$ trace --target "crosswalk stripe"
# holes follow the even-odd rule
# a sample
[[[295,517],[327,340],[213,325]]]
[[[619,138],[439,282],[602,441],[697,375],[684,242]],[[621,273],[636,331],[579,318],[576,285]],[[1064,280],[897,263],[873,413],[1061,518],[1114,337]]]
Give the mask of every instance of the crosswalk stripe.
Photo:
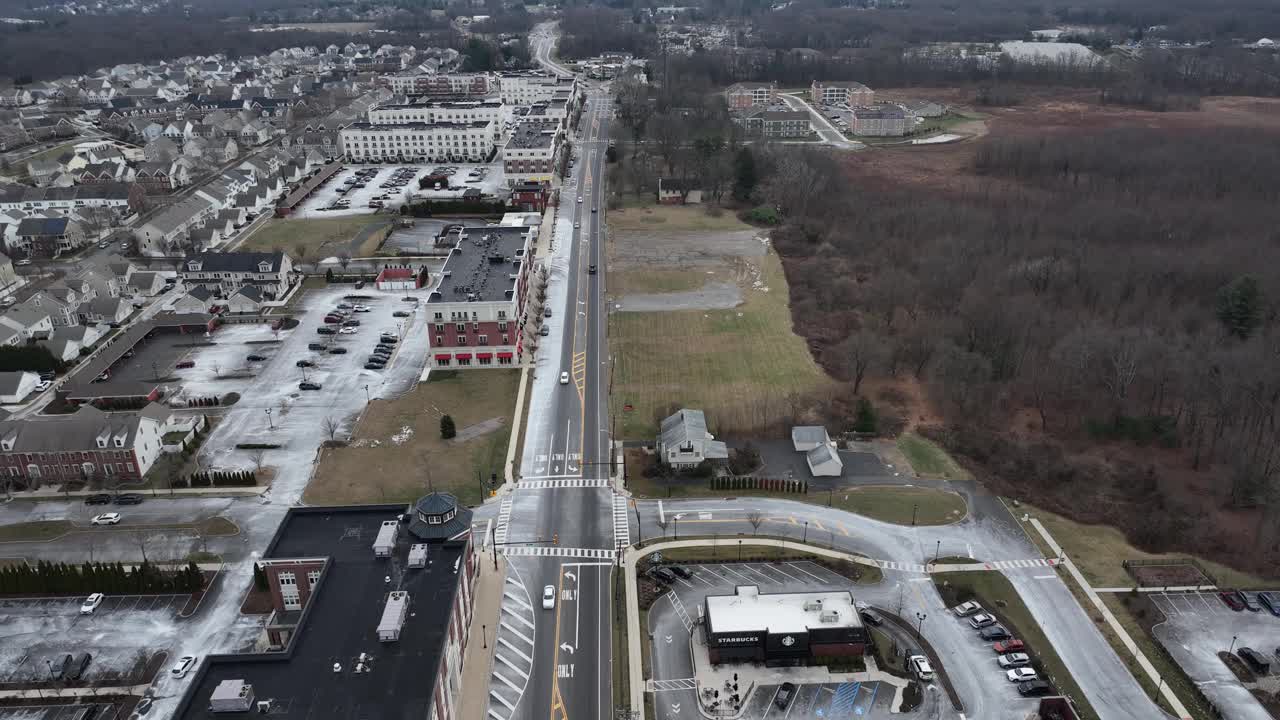
[[[490,693],[490,697],[496,699],[510,710],[514,711],[515,706],[495,690],[491,688]],[[492,709],[490,709],[490,713],[500,720],[505,720],[494,713]]]
[[[531,664],[533,659],[518,649],[503,637],[499,637],[498,642],[512,652],[518,655]]]
[[[609,487],[610,482],[606,479],[566,478],[558,479],[522,480],[516,483],[516,489],[521,490],[573,489],[582,488],[602,488]]]
[[[508,495],[501,500],[497,525],[495,532],[495,541],[498,546],[507,541],[507,537],[510,517],[513,505],[513,497]]]
[[[595,548],[571,548],[555,546],[507,546],[502,548],[502,552],[508,556],[531,557],[556,557],[586,559],[611,560],[615,558],[615,551],[607,549]]]
[[[518,693],[523,693],[523,688],[520,687],[500,673],[495,670],[492,674],[492,676],[498,679],[505,684]]]
[[[529,673],[521,669],[503,655],[495,652],[495,658],[511,669],[521,676],[522,680],[528,678]]]

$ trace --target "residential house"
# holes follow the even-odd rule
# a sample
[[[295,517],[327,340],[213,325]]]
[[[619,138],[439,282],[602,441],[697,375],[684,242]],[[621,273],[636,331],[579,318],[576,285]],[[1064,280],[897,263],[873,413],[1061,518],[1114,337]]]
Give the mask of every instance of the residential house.
[[[830,439],[825,426],[793,426],[791,433],[794,451],[807,452],[815,448],[829,443]]]
[[[906,112],[915,117],[925,118],[940,117],[948,111],[945,105],[933,101],[925,100],[904,100],[895,103]]]
[[[11,294],[13,290],[20,286],[22,282],[22,278],[18,276],[12,261],[8,256],[0,253],[0,296],[5,296]],[[0,233],[1,238],[4,233]]]
[[[217,212],[212,202],[196,194],[164,210],[135,230],[135,236],[141,253],[147,255],[163,255],[177,249],[184,240],[190,230],[201,226]]]
[[[0,472],[9,480],[34,489],[46,482],[82,482],[99,478],[108,482],[141,480],[162,452],[162,437],[170,415],[169,410],[153,402],[141,411],[106,413],[92,406],[83,406],[73,414],[0,421]]]
[[[895,106],[878,106],[868,108],[858,107],[851,112],[853,122],[849,125],[853,133],[860,136],[903,136],[907,133],[909,116],[902,108]],[[915,126],[913,120],[910,125]]]
[[[693,469],[705,461],[728,461],[728,451],[725,442],[715,440],[713,435],[708,431],[704,413],[700,410],[682,409],[662,421],[656,445],[658,457],[663,464],[675,469]]]
[[[91,325],[73,326],[56,328],[49,337],[36,343],[46,349],[57,358],[65,362],[79,358],[88,349],[101,338],[103,333],[96,327]]]
[[[26,165],[28,175],[32,183],[38,187],[46,187],[53,178],[64,170],[63,163],[55,159],[42,159],[38,158],[27,161]]]
[[[262,292],[258,286],[250,285],[244,285],[228,297],[225,304],[230,313],[256,313],[261,310],[263,301]]]
[[[146,162],[139,165],[136,173],[135,182],[146,191],[148,195],[163,195],[171,192],[179,187],[172,173],[175,163],[171,161]]]
[[[213,162],[219,164],[227,163],[239,156],[239,145],[235,139],[231,137],[214,139],[209,146],[208,159]]]
[[[0,91],[0,107],[20,107],[30,105],[34,102],[31,92],[24,88],[7,88]]]
[[[24,250],[29,257],[55,258],[66,252],[72,251],[86,244],[86,236],[81,224],[65,217],[58,218],[25,218],[19,223],[16,233],[16,245]]]
[[[47,309],[34,307],[27,303],[22,303],[11,308],[0,316],[0,325],[17,334],[17,341],[9,344],[18,345],[42,337],[46,337],[54,331],[54,326],[50,314]]]
[[[188,239],[191,250],[195,252],[201,252],[218,246],[222,240],[222,235],[217,227],[207,226],[190,231]]]
[[[271,130],[265,123],[255,120],[245,125],[240,131],[239,136],[241,143],[247,147],[263,144],[271,137]]]
[[[165,277],[158,272],[144,271],[133,273],[130,278],[126,287],[131,294],[146,297],[153,297],[162,293],[165,287]]]
[[[147,143],[144,147],[144,154],[147,161],[152,162],[172,161],[182,153],[181,147],[173,140],[167,137],[159,137]]]
[[[733,121],[744,129],[748,135],[755,137],[776,138],[805,138],[811,134],[810,114],[802,111],[784,111],[755,108],[733,115]]]
[[[702,200],[702,191],[694,187],[692,181],[666,178],[658,178],[657,199],[658,204],[700,204]]]
[[[183,148],[182,152],[184,156],[200,159],[204,159],[212,161],[212,154],[210,148],[211,144],[209,140],[204,138],[195,137],[187,140],[183,143]]]
[[[811,101],[816,104],[847,105],[851,108],[869,106],[874,102],[874,92],[864,84],[850,81],[840,82],[827,82],[815,80],[811,83],[810,96]]]
[[[731,85],[726,91],[726,100],[730,110],[773,105],[777,103],[776,83],[741,82]]]
[[[182,263],[180,275],[187,290],[203,287],[226,299],[244,285],[258,286],[264,300],[276,300],[284,296],[295,281],[291,257],[281,252],[267,253],[243,252],[225,253],[201,253],[187,257]]]
[[[197,286],[190,289],[185,295],[174,302],[172,306],[175,313],[207,313],[218,300],[210,289],[204,286]]]
[[[132,311],[131,303],[122,297],[99,296],[82,304],[78,307],[77,312],[82,322],[87,323],[99,324],[103,323],[114,326],[118,325],[128,318]]]
[[[23,371],[5,371],[0,373],[0,404],[15,404],[22,401],[35,390],[37,385],[40,381],[39,375],[35,372]]]

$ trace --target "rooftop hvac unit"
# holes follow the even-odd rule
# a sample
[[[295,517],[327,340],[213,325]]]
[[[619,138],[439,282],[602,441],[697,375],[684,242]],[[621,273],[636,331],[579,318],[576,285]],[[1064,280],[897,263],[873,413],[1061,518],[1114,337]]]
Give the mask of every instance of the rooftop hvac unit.
[[[377,631],[379,640],[383,642],[393,642],[399,639],[401,630],[408,612],[409,594],[404,591],[394,591],[389,594]]]
[[[373,549],[376,557],[390,557],[394,549],[396,540],[398,536],[399,526],[398,521],[392,520],[382,522],[377,536],[373,544]]]
[[[803,611],[821,611],[823,604],[821,599],[809,599],[804,602],[803,607]]]
[[[413,544],[410,548],[408,558],[408,568],[422,568],[426,566],[428,553],[428,546],[422,542],[418,544]]]
[[[254,696],[253,686],[241,680],[228,679],[221,682],[214,690],[210,698],[209,710],[214,713],[235,712],[246,712],[250,710],[253,704]]]
[[[840,614],[836,609],[820,613],[820,621],[824,623],[834,623],[839,622]]]

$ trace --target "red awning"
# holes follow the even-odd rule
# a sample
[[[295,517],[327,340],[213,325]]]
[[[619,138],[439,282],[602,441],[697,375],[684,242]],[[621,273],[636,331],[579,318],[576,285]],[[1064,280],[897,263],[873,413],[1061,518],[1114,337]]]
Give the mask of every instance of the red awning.
[[[492,359],[493,356],[492,353],[477,353],[476,356],[477,359]]]
[[[470,360],[472,356],[470,353],[458,353],[455,357],[459,360]]]
[[[513,353],[509,352],[498,352],[497,357],[501,359],[509,359],[513,357]]]
[[[446,353],[441,354],[436,354],[434,358],[438,361],[445,361],[451,359],[451,355]]]

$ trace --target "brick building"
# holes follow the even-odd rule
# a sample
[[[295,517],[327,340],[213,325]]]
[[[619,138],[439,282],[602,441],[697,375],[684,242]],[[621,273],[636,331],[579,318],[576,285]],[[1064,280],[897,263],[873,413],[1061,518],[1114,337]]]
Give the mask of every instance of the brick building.
[[[30,488],[37,488],[44,482],[82,481],[96,478],[109,484],[114,481],[136,481],[142,478],[162,452],[162,437],[170,415],[169,409],[153,402],[141,411],[106,413],[92,406],[85,406],[70,415],[39,416],[27,419],[0,421],[0,476],[7,482]]]
[[[503,149],[502,156],[505,176],[511,183],[536,182],[550,182],[553,178],[563,137],[563,130],[557,122],[525,121],[516,126]]]
[[[864,136],[901,136],[906,134],[910,117],[902,108],[895,106],[879,106],[870,108],[856,108],[851,112],[853,121],[850,127],[855,135]]]
[[[747,108],[774,105],[777,101],[776,83],[766,83],[744,82],[729,86],[726,91],[726,101],[730,109],[743,109]]]
[[[813,103],[838,105],[845,104],[852,108],[871,105],[874,101],[874,91],[862,83],[850,81],[829,81],[825,82],[816,80],[811,83],[810,98]]]
[[[471,227],[451,226],[445,239],[452,249],[440,273],[442,279],[427,301],[429,358],[434,367],[475,367],[511,365],[522,349],[522,324],[530,278],[529,251],[538,228],[491,226]]]

